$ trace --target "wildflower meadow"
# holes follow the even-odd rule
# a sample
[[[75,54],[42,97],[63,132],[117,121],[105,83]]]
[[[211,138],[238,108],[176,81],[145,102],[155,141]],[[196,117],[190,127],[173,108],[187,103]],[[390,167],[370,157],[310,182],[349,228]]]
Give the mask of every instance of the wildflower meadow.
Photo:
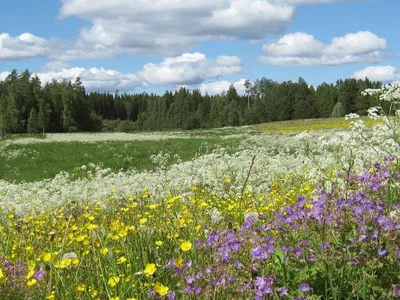
[[[362,93],[376,98],[376,106],[369,109],[369,120],[361,119],[357,114],[350,114],[330,128],[329,123],[309,128],[305,126],[268,130],[251,127],[230,128],[187,132],[141,134],[50,134],[45,138],[22,138],[5,140],[0,143],[0,157],[9,179],[0,181],[0,299],[251,299],[398,299],[400,295],[400,184],[400,82],[377,89],[369,89]],[[50,158],[52,154],[43,152],[63,145],[71,151],[78,162],[67,171]],[[135,157],[139,156],[146,151],[146,163],[139,167]],[[23,174],[33,173],[36,167],[44,172],[31,177]],[[146,150],[137,149],[141,143],[148,143]],[[79,157],[81,149],[87,151]]]

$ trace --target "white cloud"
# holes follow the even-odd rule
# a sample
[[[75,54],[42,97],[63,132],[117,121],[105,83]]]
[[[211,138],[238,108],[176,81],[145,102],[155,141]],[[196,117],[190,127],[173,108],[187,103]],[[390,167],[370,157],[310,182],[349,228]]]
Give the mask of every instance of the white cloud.
[[[220,56],[213,60],[208,60],[205,55],[197,52],[194,53],[186,53],[180,56],[171,58],[167,58],[162,62],[158,64],[149,63],[145,65],[142,71],[138,72],[138,76],[144,81],[150,84],[163,85],[175,85],[198,84],[209,78],[216,78],[222,76],[243,72],[242,62],[237,56]]]
[[[0,72],[0,81],[4,81],[10,73],[11,72]]]
[[[277,41],[273,41],[268,43],[263,46],[263,50],[265,55],[275,57],[313,57],[321,55],[324,48],[324,44],[318,41],[311,35],[304,33],[299,32],[285,35]]]
[[[61,0],[60,17],[76,17],[86,20],[91,25],[81,28],[78,40],[74,41],[55,39],[46,39],[27,33],[12,38],[8,33],[0,34],[0,60],[24,59],[34,57],[45,57],[52,60],[65,60],[99,58],[111,57],[121,53],[166,56],[175,56],[185,51],[191,46],[195,46],[205,41],[214,40],[221,40],[244,39],[250,41],[259,41],[271,34],[281,34],[292,21],[296,13],[296,6],[303,3],[323,3],[336,1],[320,0],[172,0],[117,0]]]
[[[243,78],[236,82],[230,82],[225,80],[221,81],[216,81],[208,83],[201,84],[197,87],[201,92],[204,96],[205,93],[207,93],[210,95],[215,95],[223,93],[221,92],[226,92],[229,88],[231,84],[233,84],[239,95],[244,95],[246,90],[244,86],[246,79],[243,79]]]
[[[13,60],[37,57],[45,57],[51,59],[64,60],[93,58],[100,58],[109,57],[117,54],[119,50],[117,49],[109,49],[93,44],[85,44],[80,41],[75,42],[56,40],[47,40],[29,33],[24,33],[18,36],[13,37],[6,33],[2,33],[0,36],[0,60]]]
[[[100,0],[96,1],[86,0],[64,0],[60,12],[60,17],[74,16],[89,21],[92,26],[81,30],[80,39],[84,44],[97,44],[108,48],[117,47],[121,50],[136,54],[161,54],[174,55],[185,50],[188,46],[197,44],[207,40],[219,40],[239,38],[248,40],[261,39],[270,34],[282,33],[294,18],[296,6],[283,1],[269,0],[189,0],[139,0],[135,1],[127,0]]]
[[[323,4],[333,2],[349,2],[366,1],[364,0],[284,0],[288,3],[293,4]]]
[[[35,36],[29,33],[24,33],[20,35],[15,37],[11,37],[8,33],[2,33],[0,36],[0,60],[10,59],[17,59],[28,58],[46,55],[46,40]]]
[[[381,61],[382,57],[381,51],[387,49],[387,43],[385,39],[381,38],[370,32],[366,31],[359,31],[361,32],[348,34],[342,37],[337,37],[332,39],[331,43],[325,44],[315,39],[314,36],[304,33],[294,33],[285,35],[277,41],[270,41],[263,46],[264,55],[260,57],[261,61],[267,64],[286,66],[333,65],[370,62],[375,63]]]
[[[400,70],[392,66],[373,66],[367,67],[354,73],[352,77],[356,78],[357,79],[365,79],[366,77],[373,81],[381,81],[386,83],[400,80]]]
[[[87,91],[101,90],[104,91],[113,91],[117,89],[124,91],[133,91],[137,86],[146,87],[150,85],[191,85],[196,86],[204,82],[205,80],[243,72],[243,68],[242,61],[237,56],[220,56],[213,60],[208,58],[202,53],[194,52],[196,53],[186,53],[180,56],[165,58],[162,62],[157,64],[149,63],[144,65],[143,69],[135,73],[124,73],[114,70],[99,68],[91,68],[71,67],[63,61],[54,61],[50,62],[44,66],[36,73],[43,84],[53,80],[60,81],[64,80],[73,81],[79,76]],[[8,76],[9,72],[4,72],[0,74],[0,79],[3,80]]]
[[[60,63],[52,63],[54,64],[45,66],[40,72],[36,73],[43,84],[53,80],[62,81],[62,80],[73,81],[79,76],[87,91],[92,91],[96,90],[105,91],[113,91],[117,89],[131,91],[137,87],[142,85],[140,81],[136,75],[130,73],[126,74],[113,70],[107,70],[103,68],[92,68],[88,69],[76,67],[73,68],[65,67],[58,69],[55,67]]]

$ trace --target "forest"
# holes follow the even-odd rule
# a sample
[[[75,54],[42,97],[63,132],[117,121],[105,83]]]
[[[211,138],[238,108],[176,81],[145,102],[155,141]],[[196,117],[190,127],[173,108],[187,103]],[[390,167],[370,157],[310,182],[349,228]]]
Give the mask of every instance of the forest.
[[[338,80],[334,83],[322,83],[316,87],[308,85],[301,76],[297,82],[288,81],[278,82],[264,78],[257,80],[253,83],[247,80],[245,84],[246,90],[245,95],[239,95],[232,84],[228,90],[219,95],[202,95],[200,91],[184,88],[174,91],[167,91],[162,95],[142,93],[98,92],[87,93],[79,77],[73,82],[65,80],[61,82],[54,80],[50,83],[42,84],[39,78],[26,70],[20,74],[14,69],[4,81],[0,81],[0,130],[1,136],[7,133],[30,133],[96,131],[140,131],[209,128],[246,125],[287,120],[314,118],[340,117],[350,113],[367,114],[367,109],[376,104],[371,96],[366,97],[361,95],[361,91],[370,88],[379,88],[381,83],[368,80],[357,80],[353,78]]]

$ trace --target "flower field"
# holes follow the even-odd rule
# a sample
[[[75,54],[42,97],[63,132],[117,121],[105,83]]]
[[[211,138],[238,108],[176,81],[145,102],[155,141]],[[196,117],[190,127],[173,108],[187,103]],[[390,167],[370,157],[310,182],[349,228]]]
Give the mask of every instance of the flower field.
[[[39,180],[0,180],[0,299],[293,299],[397,299],[400,294],[400,168],[399,141],[400,117],[396,107],[399,96],[400,84],[366,92],[377,97],[377,103],[390,102],[390,117],[379,115],[376,108],[371,109],[368,124],[353,114],[347,116],[348,129],[320,125],[311,131],[286,130],[282,132],[267,132],[250,127],[164,134],[117,135],[113,141],[113,135],[54,135],[45,139],[13,139],[0,142],[0,158],[16,175],[24,169],[17,163],[22,161],[34,171],[45,148],[34,148],[44,144],[49,149],[55,145],[73,146],[78,153],[82,148],[116,154],[109,156],[110,168],[93,161],[97,154],[89,155],[87,164],[76,167],[70,172],[61,169],[57,175]],[[169,140],[184,147],[195,140],[191,154],[172,148],[147,156],[153,168],[112,169],[113,164],[139,155],[134,145],[147,142],[162,143]]]

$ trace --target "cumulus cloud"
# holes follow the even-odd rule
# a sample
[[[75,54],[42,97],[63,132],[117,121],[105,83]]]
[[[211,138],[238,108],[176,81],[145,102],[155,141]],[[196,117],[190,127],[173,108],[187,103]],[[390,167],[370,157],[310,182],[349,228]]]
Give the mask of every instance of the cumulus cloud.
[[[0,72],[0,81],[4,81],[10,73],[11,72]]]
[[[288,3],[293,4],[323,4],[333,2],[350,2],[365,1],[363,0],[284,0]]]
[[[350,33],[342,37],[333,38],[329,44],[324,44],[311,35],[306,33],[296,33],[288,34],[276,41],[271,41],[263,45],[264,56],[259,57],[261,61],[267,64],[286,66],[330,65],[334,65],[369,62],[374,63],[381,61],[383,57],[381,51],[387,49],[387,43],[385,39],[379,37],[368,31],[362,31],[355,33]]]
[[[6,33],[0,34],[0,60],[21,59],[35,57],[44,57],[54,60],[65,60],[99,58],[111,57],[121,53],[147,55],[174,56],[186,51],[189,46],[197,45],[205,41],[214,40],[221,40],[244,39],[250,41],[259,41],[271,34],[281,34],[292,21],[296,13],[296,6],[303,3],[321,3],[332,2],[337,0],[197,0],[188,1],[184,0],[138,0],[134,1],[128,0],[61,0],[60,17],[75,17],[86,20],[90,25],[81,28],[78,40],[74,41],[55,39],[48,40],[28,33],[13,37]]]
[[[71,67],[63,61],[54,61],[50,62],[44,66],[36,73],[43,83],[51,82],[52,80],[61,81],[63,80],[74,81],[78,76],[88,91],[100,90],[105,91],[113,91],[117,89],[125,91],[131,91],[138,87],[146,87],[152,85],[198,85],[202,83],[206,80],[243,72],[243,68],[242,61],[237,56],[220,56],[215,59],[209,59],[202,53],[195,52],[193,53],[185,53],[179,56],[165,58],[162,62],[157,64],[149,63],[144,65],[143,69],[135,73],[124,73],[114,70],[99,68],[91,68]],[[4,72],[0,74],[0,79],[4,80],[8,76],[9,72]]]
[[[0,36],[0,60],[10,59],[17,59],[28,58],[46,55],[47,49],[46,40],[42,38],[36,36],[29,33],[24,33],[20,35],[15,37],[11,37],[8,33],[2,33]]]
[[[354,73],[352,77],[356,78],[357,79],[365,79],[366,77],[373,81],[379,81],[387,83],[388,82],[399,81],[400,79],[400,70],[392,66],[386,65],[388,66],[370,66],[358,71]]]
[[[243,79],[243,78],[236,82],[230,82],[225,80],[221,81],[215,81],[213,82],[200,84],[197,88],[198,88],[204,96],[204,94],[215,95],[223,93],[221,92],[226,92],[229,88],[232,83],[239,95],[244,95],[246,90],[244,86],[246,79]]]
[[[6,33],[2,33],[0,36],[0,60],[13,60],[37,57],[43,57],[51,59],[64,60],[94,58],[100,58],[109,57],[118,53],[119,49],[109,49],[99,45],[93,44],[85,44],[81,41],[71,42],[72,41],[48,40],[29,33],[24,33],[20,35],[13,37]]]
[[[214,78],[243,72],[243,68],[241,60],[235,56],[220,56],[213,60],[207,59],[205,55],[197,52],[193,53],[186,53],[180,56],[171,58],[167,58],[162,62],[158,64],[149,63],[144,66],[143,70],[138,73],[138,77],[149,84],[164,85],[170,84],[175,85],[198,84],[209,78]]]
[[[117,89],[131,91],[142,84],[136,75],[130,73],[126,74],[113,70],[109,70],[102,68],[90,68],[90,69],[75,67],[71,68],[60,62],[54,62],[45,66],[37,74],[43,84],[53,80],[60,81],[66,80],[69,81],[73,81],[79,76],[87,91],[113,91]]]
[[[62,0],[63,4],[60,10],[60,17],[67,17],[73,16],[86,20],[91,23],[91,27],[81,29],[80,40],[86,44],[96,44],[106,47],[117,47],[133,54],[162,54],[173,55],[184,51],[190,45],[197,44],[207,40],[240,39],[256,40],[261,39],[270,34],[282,33],[294,18],[296,6],[283,1],[269,0],[250,1],[246,0],[157,0],[153,1],[143,0],[132,1],[128,0],[115,1],[111,0],[100,0],[96,1],[84,0]]]

